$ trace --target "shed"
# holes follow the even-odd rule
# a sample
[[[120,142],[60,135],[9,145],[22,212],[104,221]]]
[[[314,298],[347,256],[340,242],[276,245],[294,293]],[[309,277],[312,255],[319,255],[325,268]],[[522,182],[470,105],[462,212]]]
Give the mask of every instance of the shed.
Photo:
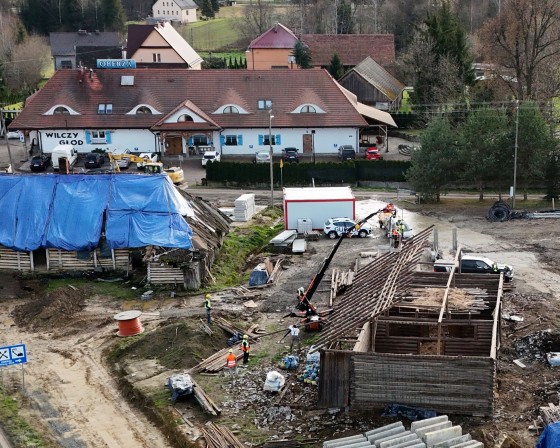
[[[298,219],[310,219],[312,224],[312,228],[318,230],[322,230],[325,222],[330,218],[345,217],[355,220],[355,198],[350,187],[320,187],[318,188],[284,188],[283,195],[284,219],[285,229],[290,230],[298,230]]]

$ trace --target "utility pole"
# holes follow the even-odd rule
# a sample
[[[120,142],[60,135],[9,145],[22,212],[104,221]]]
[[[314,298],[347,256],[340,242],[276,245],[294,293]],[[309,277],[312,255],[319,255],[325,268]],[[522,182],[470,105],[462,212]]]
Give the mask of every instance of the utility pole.
[[[273,152],[272,141],[271,126],[272,120],[274,117],[272,114],[272,105],[269,109],[269,145],[270,167],[270,178],[271,200],[271,207],[274,207],[274,197],[273,176]]]
[[[516,124],[515,133],[514,156],[514,165],[513,184],[512,205],[512,209],[516,208],[515,207],[516,189],[517,164],[518,142],[519,120],[519,100],[516,100]]]

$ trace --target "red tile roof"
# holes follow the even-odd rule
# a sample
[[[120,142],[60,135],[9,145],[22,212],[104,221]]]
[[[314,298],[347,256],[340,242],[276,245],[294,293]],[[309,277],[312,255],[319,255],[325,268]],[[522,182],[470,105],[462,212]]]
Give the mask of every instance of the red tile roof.
[[[152,69],[95,70],[91,80],[88,71],[72,70],[59,70],[26,104],[22,112],[10,125],[10,129],[85,129],[98,128],[113,129],[126,128],[131,129],[150,128],[179,106],[188,102],[212,119],[220,127],[239,128],[268,127],[269,115],[267,110],[258,110],[257,105],[259,100],[271,100],[275,127],[357,127],[366,125],[365,121],[341,91],[336,83],[325,70],[259,71],[227,70]],[[213,114],[219,107],[229,103],[237,95],[244,99],[243,108],[247,110],[248,114]],[[315,97],[326,114],[294,114],[290,113],[297,105],[312,102]],[[55,105],[66,105],[81,115],[43,115]],[[126,114],[141,103],[149,105],[162,113],[157,115]],[[101,115],[97,113],[99,103],[112,103],[113,110],[111,115]],[[134,76],[134,85],[121,85],[121,76]]]
[[[302,36],[302,41],[308,45],[311,51],[312,63],[315,66],[328,66],[335,52],[338,55],[343,65],[348,66],[356,66],[368,56],[384,67],[395,63],[395,47],[393,34],[347,34],[331,35],[307,34]]]
[[[262,34],[251,42],[248,49],[255,49],[259,48],[272,49],[290,49],[294,48],[295,44],[298,40],[298,39],[294,33],[282,24],[278,23],[270,29]]]

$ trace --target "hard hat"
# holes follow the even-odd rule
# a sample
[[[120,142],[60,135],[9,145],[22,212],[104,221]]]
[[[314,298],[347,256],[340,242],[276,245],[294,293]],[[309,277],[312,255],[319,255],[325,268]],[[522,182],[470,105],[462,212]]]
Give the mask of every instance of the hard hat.
[[[248,335],[244,335],[243,337],[244,341],[246,339],[248,339]]]
[[[210,294],[206,294],[205,297],[206,298],[208,299],[212,297],[211,296]]]
[[[229,353],[233,353],[233,350],[231,349],[229,349]]]
[[[301,287],[300,288],[299,287],[297,291],[298,293],[299,294],[303,294],[305,290],[303,289],[305,288]]]

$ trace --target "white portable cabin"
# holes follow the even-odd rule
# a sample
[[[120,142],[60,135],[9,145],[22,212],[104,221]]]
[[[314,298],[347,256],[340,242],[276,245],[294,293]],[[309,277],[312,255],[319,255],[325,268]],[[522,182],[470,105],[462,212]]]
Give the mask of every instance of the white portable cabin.
[[[348,217],[346,218],[355,219],[355,198],[350,187],[320,187],[316,188],[284,188],[283,192],[284,222],[286,230],[298,230],[298,219],[310,219],[312,224],[312,228],[316,230],[322,230],[326,221],[331,218]]]

